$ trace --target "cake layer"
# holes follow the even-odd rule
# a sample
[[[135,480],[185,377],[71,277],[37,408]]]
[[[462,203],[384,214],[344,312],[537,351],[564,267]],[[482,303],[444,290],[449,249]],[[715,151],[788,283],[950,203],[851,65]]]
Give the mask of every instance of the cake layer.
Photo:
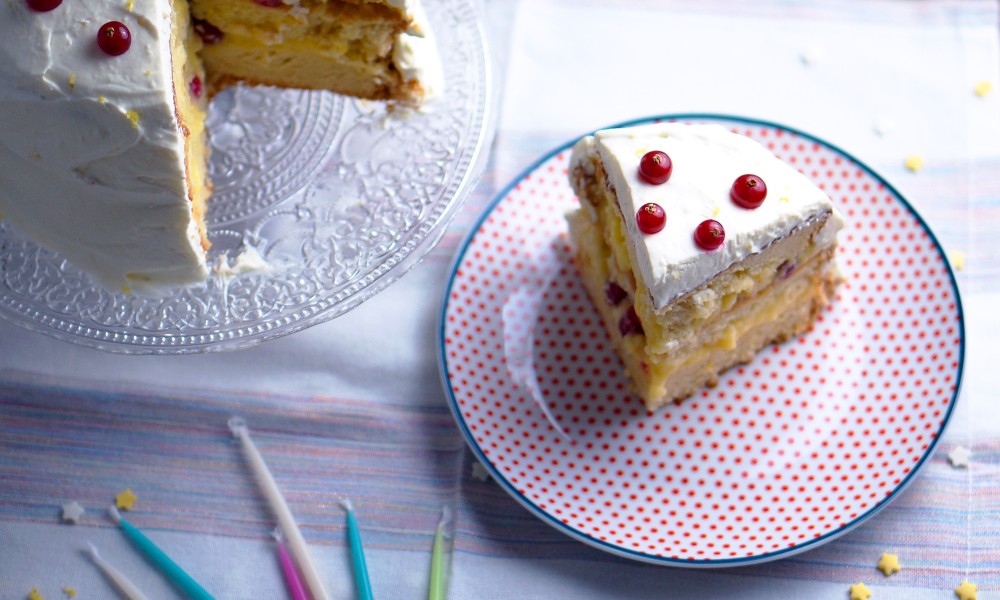
[[[621,322],[632,306],[632,296],[618,297],[607,293],[610,276],[608,246],[603,242],[601,233],[583,213],[579,211],[570,217],[571,233],[577,246],[577,266],[587,290],[599,312],[637,393],[650,411],[672,400],[682,400],[706,385],[714,385],[720,373],[737,364],[748,362],[761,348],[807,331],[817,313],[825,306],[832,295],[837,276],[830,260],[835,250],[830,247],[781,277],[756,279],[762,286],[751,288],[741,300],[709,319],[674,329],[672,333],[685,341],[666,352],[653,352],[650,331],[662,330],[646,318],[640,317],[643,330],[623,333]],[[772,256],[798,245],[796,238],[808,238],[807,229],[786,239],[784,249],[776,244],[761,253],[760,263],[767,264],[773,262]],[[740,265],[736,265],[716,278],[725,281]],[[714,281],[703,287],[709,290]]]
[[[397,6],[390,3],[306,0],[284,3],[227,2],[194,0],[192,11],[206,44],[201,54],[211,75],[210,86],[214,91],[238,82],[310,89],[323,89],[370,99],[421,102],[434,94],[441,84],[440,64],[434,41],[419,5]]]

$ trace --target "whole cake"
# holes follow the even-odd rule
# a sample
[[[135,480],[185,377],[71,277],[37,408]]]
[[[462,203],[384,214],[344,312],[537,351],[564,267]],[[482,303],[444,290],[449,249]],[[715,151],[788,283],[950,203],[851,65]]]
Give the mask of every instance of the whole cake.
[[[0,215],[43,246],[53,250],[110,289],[161,291],[164,286],[193,283],[207,277],[204,213],[212,189],[207,177],[208,146],[205,122],[208,98],[225,86],[239,82],[328,90],[371,99],[419,105],[440,86],[440,67],[434,43],[416,0],[190,0],[9,0],[0,10]]]
[[[826,194],[795,169],[781,161],[759,143],[714,124],[663,123],[599,131],[577,142],[571,154],[570,182],[582,205],[568,217],[582,280],[603,319],[636,390],[650,411],[672,400],[683,400],[704,386],[716,384],[719,373],[734,365],[747,362],[762,348],[808,330],[818,312],[827,305],[839,277],[835,264],[836,236],[843,223]]]

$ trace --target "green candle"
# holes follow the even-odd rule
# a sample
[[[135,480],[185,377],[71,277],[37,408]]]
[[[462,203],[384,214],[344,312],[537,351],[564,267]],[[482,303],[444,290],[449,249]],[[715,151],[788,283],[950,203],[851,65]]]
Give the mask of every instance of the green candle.
[[[444,527],[447,517],[447,509],[444,509],[436,529],[432,552],[430,580],[428,594],[428,600],[446,600],[445,564],[444,549]]]

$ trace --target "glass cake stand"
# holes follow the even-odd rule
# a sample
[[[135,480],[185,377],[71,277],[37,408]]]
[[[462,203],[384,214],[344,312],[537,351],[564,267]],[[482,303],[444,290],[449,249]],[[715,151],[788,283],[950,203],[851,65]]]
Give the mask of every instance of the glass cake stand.
[[[178,354],[245,348],[335,318],[378,293],[412,267],[433,247],[482,172],[494,128],[492,81],[484,29],[475,0],[424,0],[439,46],[445,77],[444,93],[420,111],[390,110],[387,105],[348,98],[325,92],[242,87],[224,91],[213,100],[209,116],[212,139],[211,173],[215,189],[207,217],[211,264],[235,265],[241,255],[259,254],[269,268],[240,272],[239,267],[163,298],[141,297],[104,289],[57,255],[36,245],[7,223],[0,224],[0,316],[20,326],[67,341],[125,354]]]

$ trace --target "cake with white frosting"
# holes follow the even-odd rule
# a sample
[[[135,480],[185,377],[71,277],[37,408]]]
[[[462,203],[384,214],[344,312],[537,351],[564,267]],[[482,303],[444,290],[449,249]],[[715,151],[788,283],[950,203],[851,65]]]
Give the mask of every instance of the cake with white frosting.
[[[835,262],[836,236],[843,223],[827,195],[809,180],[758,143],[715,124],[660,123],[598,132],[579,141],[572,150],[569,180],[582,205],[569,216],[570,234],[577,252],[577,266],[624,363],[625,370],[649,410],[687,397],[705,386],[715,385],[720,373],[737,364],[748,362],[761,348],[807,331],[818,313],[829,302],[838,278]]]
[[[162,292],[166,287],[200,281],[208,275],[204,213],[212,189],[207,177],[208,146],[205,119],[209,96],[228,85],[240,82],[328,90],[376,100],[419,105],[439,88],[442,76],[433,40],[417,0],[112,0],[10,0],[0,10],[0,217],[113,290]]]

